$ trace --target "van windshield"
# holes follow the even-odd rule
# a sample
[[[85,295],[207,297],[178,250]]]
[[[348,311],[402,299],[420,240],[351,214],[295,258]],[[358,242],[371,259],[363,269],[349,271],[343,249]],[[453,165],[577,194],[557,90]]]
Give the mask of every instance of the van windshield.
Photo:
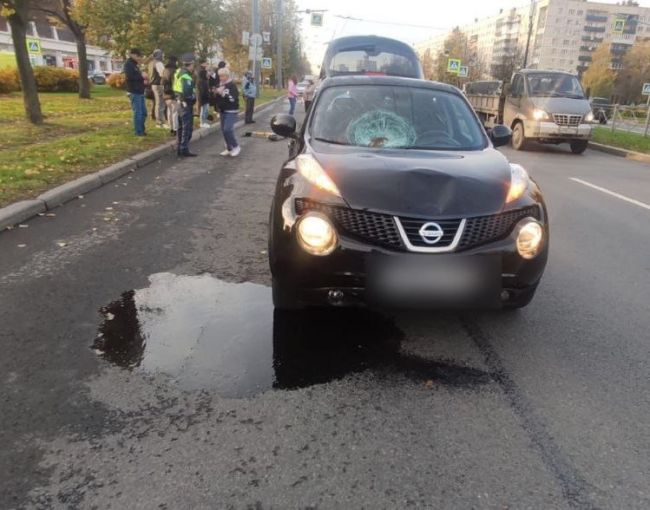
[[[314,108],[310,133],[314,140],[335,144],[362,147],[437,150],[479,150],[487,147],[487,141],[480,125],[467,103],[458,95],[440,90],[416,87],[384,85],[331,86],[322,90]]]
[[[535,73],[526,76],[528,86],[529,96],[534,97],[565,97],[579,99],[585,99],[583,90],[577,78],[570,75],[555,73]]]

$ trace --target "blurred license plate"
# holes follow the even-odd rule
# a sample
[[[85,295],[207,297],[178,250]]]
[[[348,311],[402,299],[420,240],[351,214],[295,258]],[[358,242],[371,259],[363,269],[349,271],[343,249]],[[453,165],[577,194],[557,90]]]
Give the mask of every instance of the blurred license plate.
[[[368,286],[381,300],[425,300],[429,302],[436,300],[448,302],[471,300],[488,295],[495,296],[501,270],[497,265],[498,259],[487,256],[431,255],[404,255],[406,256],[378,257],[369,264],[368,277]]]

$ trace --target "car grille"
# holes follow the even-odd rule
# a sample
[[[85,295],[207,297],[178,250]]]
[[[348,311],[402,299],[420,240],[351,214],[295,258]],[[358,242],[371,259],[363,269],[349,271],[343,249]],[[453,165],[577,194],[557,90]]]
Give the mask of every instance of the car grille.
[[[406,251],[406,247],[403,242],[394,218],[390,215],[329,205],[306,199],[296,199],[295,203],[297,215],[310,211],[318,211],[328,216],[342,233],[368,243],[390,249]],[[504,238],[509,234],[516,223],[526,217],[540,218],[540,209],[536,206],[523,208],[493,215],[467,218],[463,232],[456,250],[468,249]],[[399,218],[410,244],[416,247],[424,247],[445,248],[451,245],[459,227],[462,219],[430,220],[407,218]],[[430,221],[436,221],[445,233],[440,241],[434,245],[426,244],[419,235],[420,227]]]
[[[553,119],[556,124],[560,126],[577,127],[580,125],[582,119],[581,115],[557,114],[553,114]]]

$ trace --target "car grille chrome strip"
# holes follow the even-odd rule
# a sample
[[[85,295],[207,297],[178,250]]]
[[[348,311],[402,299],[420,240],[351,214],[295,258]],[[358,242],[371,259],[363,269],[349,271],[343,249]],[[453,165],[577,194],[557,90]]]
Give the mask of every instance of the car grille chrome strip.
[[[454,251],[457,247],[459,243],[466,224],[466,219],[462,219],[456,230],[456,232],[450,244],[439,246],[419,246],[412,243],[413,235],[409,236],[406,231],[399,217],[393,217],[402,238],[402,240],[409,251],[420,253],[441,253]],[[427,220],[422,220],[421,223],[426,224]]]
[[[577,127],[579,126],[582,120],[582,115],[560,114],[553,114],[553,119],[556,124],[560,126]]]

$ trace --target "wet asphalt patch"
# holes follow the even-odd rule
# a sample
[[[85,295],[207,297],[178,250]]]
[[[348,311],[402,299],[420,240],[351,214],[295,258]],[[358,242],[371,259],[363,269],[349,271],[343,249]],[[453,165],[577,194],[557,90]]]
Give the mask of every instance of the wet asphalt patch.
[[[92,348],[104,359],[125,369],[167,374],[184,389],[214,391],[226,397],[247,397],[272,389],[295,389],[328,382],[350,374],[371,370],[381,377],[400,376],[431,386],[439,384],[468,388],[492,382],[490,374],[478,369],[403,353],[399,350],[405,335],[390,317],[366,310],[353,309],[313,310],[298,312],[281,312],[273,310],[270,287],[251,283],[229,283],[210,276],[179,276],[168,273],[151,275],[149,287],[125,292],[116,300],[100,309],[102,321]]]

